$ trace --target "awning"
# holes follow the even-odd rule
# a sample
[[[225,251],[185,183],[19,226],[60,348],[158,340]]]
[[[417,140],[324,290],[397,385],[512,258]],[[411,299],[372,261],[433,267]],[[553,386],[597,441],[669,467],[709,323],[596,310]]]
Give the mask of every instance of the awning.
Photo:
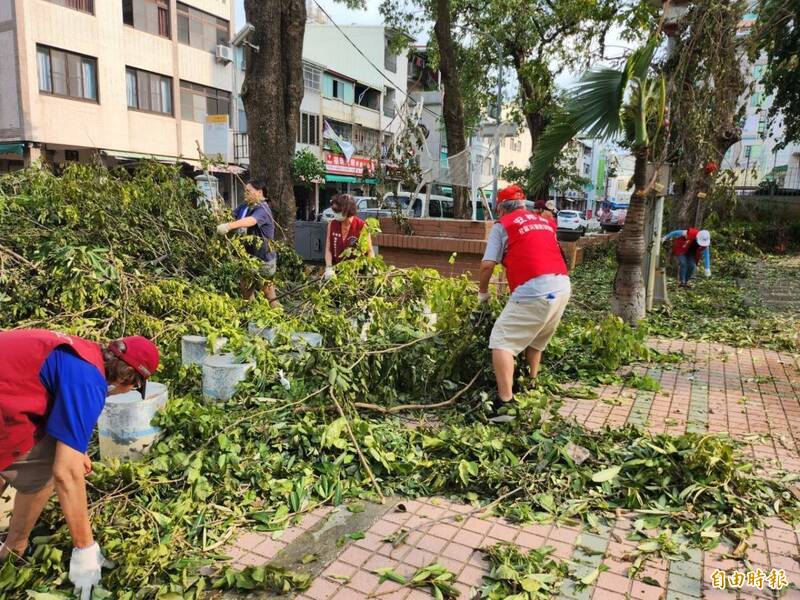
[[[22,143],[0,143],[0,154],[15,154],[23,157],[25,145]]]
[[[187,162],[182,159],[175,157],[160,155],[122,151],[106,150],[102,150],[101,154],[121,161],[140,160],[153,160],[157,162],[172,164],[176,164],[180,162]]]
[[[325,177],[326,182],[331,183],[352,183],[377,184],[377,180],[373,178],[363,179],[358,178],[353,176],[337,175],[333,174],[326,174]]]

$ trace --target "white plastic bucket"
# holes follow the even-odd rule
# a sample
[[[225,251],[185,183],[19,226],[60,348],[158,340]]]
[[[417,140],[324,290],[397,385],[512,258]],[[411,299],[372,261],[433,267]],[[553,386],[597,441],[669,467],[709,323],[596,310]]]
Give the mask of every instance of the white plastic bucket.
[[[156,412],[164,407],[168,399],[168,391],[166,386],[157,382],[149,381],[146,388],[146,398],[142,399],[138,390],[107,397],[104,408],[98,420],[100,455],[102,459],[117,458],[125,460],[139,460],[152,445],[160,433],[160,429],[151,424]]]
[[[219,400],[228,400],[234,395],[237,385],[246,379],[248,373],[255,365],[251,363],[240,363],[233,354],[225,353],[226,354],[211,355],[206,357],[202,364],[202,389],[204,397]]]
[[[181,356],[183,365],[201,364],[208,354],[208,340],[207,336],[191,335],[182,336],[181,343]],[[213,349],[213,353],[217,353],[229,341],[224,337],[218,337],[215,341]]]

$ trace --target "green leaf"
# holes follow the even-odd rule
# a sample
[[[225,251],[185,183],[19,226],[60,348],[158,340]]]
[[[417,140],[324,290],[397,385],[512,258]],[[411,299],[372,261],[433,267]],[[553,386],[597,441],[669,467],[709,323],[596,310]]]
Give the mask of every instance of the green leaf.
[[[591,478],[593,482],[600,483],[613,480],[619,473],[622,467],[620,466],[614,466],[597,472],[593,474]]]

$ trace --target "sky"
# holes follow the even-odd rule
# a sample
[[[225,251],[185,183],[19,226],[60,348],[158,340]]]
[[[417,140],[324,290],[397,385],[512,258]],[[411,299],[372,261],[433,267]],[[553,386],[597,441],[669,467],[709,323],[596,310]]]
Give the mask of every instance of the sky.
[[[355,11],[347,8],[341,4],[331,0],[317,0],[320,6],[328,12],[336,23],[343,25],[359,24],[366,25],[374,25],[382,23],[378,8],[380,4],[380,0],[366,0],[367,9],[363,11]],[[244,0],[235,0],[236,15],[235,20],[235,30],[239,30],[245,21],[243,4]]]

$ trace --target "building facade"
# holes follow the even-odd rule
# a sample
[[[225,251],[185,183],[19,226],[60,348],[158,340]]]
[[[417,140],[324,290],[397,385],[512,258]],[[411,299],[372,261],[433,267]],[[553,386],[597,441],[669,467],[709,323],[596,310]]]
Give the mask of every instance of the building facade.
[[[397,117],[397,108],[406,98],[406,56],[393,51],[390,46],[391,31],[382,26],[351,26],[337,27],[316,15],[306,25],[303,51],[304,71],[304,93],[299,116],[297,150],[307,149],[324,162],[326,170],[324,181],[309,186],[296,186],[295,191],[299,220],[311,220],[329,205],[334,194],[345,192],[361,195],[372,195],[376,181],[373,175],[388,145],[401,125]],[[242,127],[243,111],[239,95],[242,79],[237,81],[236,103],[242,116],[237,124],[237,140],[246,139],[246,124]],[[236,161],[246,167],[249,162],[249,153],[238,152]],[[348,157],[343,154],[337,140],[352,146],[352,154]],[[246,45],[240,42],[236,52],[242,61],[247,54]]]
[[[111,166],[150,156],[169,163],[182,157],[189,172],[199,167],[200,150],[205,148],[204,128],[207,115],[231,116],[233,77],[229,43],[234,0],[0,0],[0,55],[14,59],[0,61],[0,170],[9,170],[40,160],[56,166],[73,161],[100,160]],[[226,168],[221,168],[222,194],[228,198],[233,190]]]
[[[752,91],[748,90],[741,100],[745,107],[745,116],[742,122],[742,139],[731,147],[724,157],[722,168],[734,170],[736,177],[736,185],[743,187],[756,187],[763,183],[774,181],[780,187],[800,189],[800,144],[790,144],[782,148],[778,148],[784,137],[784,128],[780,117],[773,123],[768,123],[768,112],[772,103],[772,98],[766,94],[761,81],[766,68],[766,56],[760,55],[752,65],[747,58],[742,59],[748,85],[752,85]],[[747,13],[740,23],[739,35],[743,36],[749,33],[757,18],[756,13]]]

